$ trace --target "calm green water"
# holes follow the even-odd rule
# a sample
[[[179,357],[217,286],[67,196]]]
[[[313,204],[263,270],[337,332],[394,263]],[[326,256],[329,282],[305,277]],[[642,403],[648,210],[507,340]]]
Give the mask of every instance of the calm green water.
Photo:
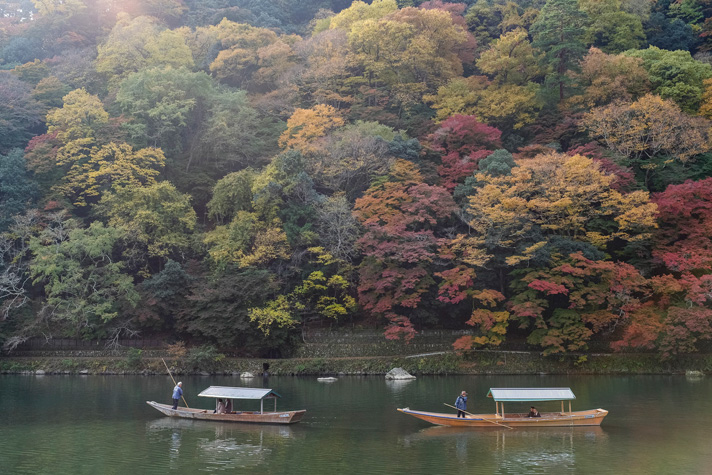
[[[0,376],[0,474],[142,474],[220,472],[234,473],[375,474],[433,474],[437,473],[498,474],[712,474],[712,377],[694,381],[682,377],[508,376],[422,377],[409,383],[387,382],[381,377],[344,377],[333,383],[318,383],[315,378],[274,377],[243,382],[233,377],[182,377],[186,399],[191,406],[209,408],[213,401],[197,397],[198,392],[210,385],[273,387],[284,396],[277,408],[308,410],[303,422],[289,427],[247,425],[168,419],[144,403],[148,400],[169,402],[173,384],[168,377],[74,376]],[[485,397],[488,387],[549,387],[570,386],[577,396],[573,409],[604,408],[611,412],[600,428],[502,429],[498,428],[467,430],[436,427],[397,412],[395,407],[429,410],[446,410],[463,388],[470,393],[469,411],[492,411],[494,404]]]

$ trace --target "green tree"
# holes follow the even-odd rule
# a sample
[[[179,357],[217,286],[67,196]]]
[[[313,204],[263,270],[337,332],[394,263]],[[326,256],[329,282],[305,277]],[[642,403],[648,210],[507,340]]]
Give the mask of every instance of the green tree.
[[[218,181],[214,186],[212,198],[207,205],[209,217],[213,219],[220,224],[224,224],[230,221],[236,216],[239,211],[250,211],[252,207],[253,192],[252,189],[256,173],[251,169],[246,169],[238,172],[234,172],[227,175]]]
[[[623,11],[621,0],[580,0],[579,7],[588,15],[590,22],[585,33],[585,40],[587,44],[595,46],[607,53],[618,53],[628,50],[639,48],[645,40],[641,19],[638,15]]]
[[[668,51],[652,46],[647,49],[626,52],[627,55],[638,58],[642,58],[644,67],[647,71],[653,88],[653,92],[665,99],[670,99],[677,103],[685,112],[696,113],[699,109],[704,91],[704,81],[712,77],[712,65],[693,59],[689,51]]]
[[[105,193],[99,204],[99,212],[108,218],[109,226],[124,229],[130,238],[145,248],[148,256],[163,260],[169,258],[184,258],[190,246],[196,223],[196,214],[191,206],[189,197],[177,191],[173,185],[166,181],[143,187],[119,187],[110,192]]]
[[[36,100],[31,97],[29,86],[11,74],[5,73],[0,73],[0,113],[0,153],[7,153],[15,147],[25,147],[28,140],[32,137],[34,128],[41,123],[42,106]]]
[[[30,266],[33,283],[43,286],[46,298],[45,317],[54,325],[55,331],[65,329],[70,335],[79,335],[89,338],[99,336],[107,323],[116,318],[121,310],[134,307],[139,299],[131,277],[123,272],[123,263],[114,259],[115,246],[122,237],[122,231],[112,227],[105,227],[101,222],[94,222],[87,229],[77,228],[69,230],[64,238],[58,240],[56,231],[49,227],[39,237],[31,239],[30,248],[34,257]]]
[[[491,43],[490,47],[480,55],[476,62],[478,68],[483,72],[493,77],[498,84],[514,84],[522,86],[526,85],[529,81],[537,79],[542,73],[539,61],[540,52],[533,48],[524,29],[519,28],[503,35]]]
[[[33,204],[37,197],[39,191],[36,184],[31,180],[26,168],[23,151],[15,149],[6,155],[0,155],[0,233],[5,232],[13,222],[13,217],[23,213],[27,208]]]
[[[170,66],[176,68],[186,67],[191,68],[194,64],[192,54],[180,33],[161,29],[153,18],[142,16],[132,19],[126,14],[120,14],[118,20],[104,43],[98,46],[98,55],[96,61],[96,71],[108,76],[110,84],[115,85],[129,74],[145,68]]]
[[[552,70],[546,80],[558,88],[558,96],[560,101],[565,98],[565,90],[567,82],[566,73],[569,69],[575,69],[579,61],[586,51],[583,37],[588,20],[586,14],[579,9],[577,0],[548,0],[530,30],[533,40],[532,45],[544,52],[547,63]]]
[[[168,152],[181,150],[183,142],[181,133],[188,127],[198,127],[206,111],[206,99],[212,92],[213,85],[209,76],[202,72],[192,73],[185,69],[162,68],[153,68],[129,75],[120,85],[116,98],[116,102],[121,111],[133,119],[128,126],[132,137],[136,145],[141,146],[149,145],[163,148]]]
[[[109,123],[109,116],[98,96],[89,94],[85,89],[76,89],[63,97],[63,107],[52,110],[47,115],[48,134],[56,134],[58,140],[64,144],[80,139],[96,139],[101,129]]]

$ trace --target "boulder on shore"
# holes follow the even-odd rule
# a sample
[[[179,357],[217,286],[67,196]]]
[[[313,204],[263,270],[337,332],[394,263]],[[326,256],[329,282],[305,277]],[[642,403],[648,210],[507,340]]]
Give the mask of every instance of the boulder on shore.
[[[403,380],[416,379],[416,377],[410,374],[402,368],[394,368],[387,373],[386,372],[385,378],[388,380]]]
[[[253,373],[249,372],[244,372],[240,374],[240,378],[245,379],[250,379],[255,377]]]
[[[686,374],[686,377],[691,378],[701,378],[705,376],[705,374],[703,372],[695,370],[687,370],[685,374]]]

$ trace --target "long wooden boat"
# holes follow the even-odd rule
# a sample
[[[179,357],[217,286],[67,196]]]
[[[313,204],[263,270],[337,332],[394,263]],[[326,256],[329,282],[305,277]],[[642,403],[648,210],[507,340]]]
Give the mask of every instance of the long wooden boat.
[[[489,414],[473,414],[467,413],[465,418],[458,418],[456,414],[446,413],[415,411],[408,408],[398,409],[398,411],[437,425],[460,427],[526,427],[530,428],[549,427],[599,426],[609,411],[602,409],[596,409],[580,411],[571,411],[571,400],[576,399],[570,388],[491,388],[487,397],[492,397],[496,403],[495,413]],[[542,412],[540,417],[528,417],[528,413],[506,413],[504,409],[504,402],[539,402],[541,401],[561,401],[561,411],[553,412]],[[569,403],[568,411],[564,411],[564,403],[567,399]]]
[[[307,410],[285,411],[277,412],[276,407],[276,399],[282,396],[271,389],[212,386],[198,394],[203,397],[211,397],[216,399],[216,409],[205,409],[181,407],[173,410],[172,405],[158,403],[154,401],[147,401],[147,404],[168,416],[188,419],[261,424],[293,424],[299,422]],[[260,411],[248,411],[232,410],[228,412],[218,412],[218,399],[230,400],[229,407],[234,407],[234,400],[260,400]],[[264,411],[264,399],[274,399],[274,411]]]

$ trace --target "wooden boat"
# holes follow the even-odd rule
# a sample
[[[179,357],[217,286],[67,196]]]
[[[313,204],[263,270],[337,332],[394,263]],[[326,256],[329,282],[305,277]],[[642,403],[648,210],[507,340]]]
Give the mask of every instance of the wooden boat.
[[[174,410],[171,405],[158,403],[154,401],[147,401],[147,404],[168,416],[190,419],[230,422],[258,423],[263,424],[294,424],[301,420],[306,410],[289,411],[277,412],[276,407],[276,399],[282,396],[271,389],[236,387],[210,386],[197,396],[216,398],[216,410],[181,407]],[[235,410],[223,413],[217,413],[218,399],[222,399],[230,401],[229,407],[234,407],[233,400],[260,400],[260,411],[243,411]],[[264,399],[274,399],[274,412],[264,411]]]
[[[488,393],[488,397],[494,398],[496,405],[495,414],[473,414],[467,413],[465,418],[458,418],[456,414],[418,411],[407,408],[396,409],[401,412],[437,425],[460,427],[494,427],[498,426],[507,428],[520,427],[536,428],[543,427],[590,426],[599,426],[609,411],[602,409],[596,409],[581,411],[571,411],[571,400],[576,399],[570,388],[491,388]],[[504,409],[504,402],[542,402],[545,401],[561,401],[561,412],[542,412],[540,417],[528,417],[528,413],[506,413]],[[564,401],[569,401],[568,411],[564,411]]]

